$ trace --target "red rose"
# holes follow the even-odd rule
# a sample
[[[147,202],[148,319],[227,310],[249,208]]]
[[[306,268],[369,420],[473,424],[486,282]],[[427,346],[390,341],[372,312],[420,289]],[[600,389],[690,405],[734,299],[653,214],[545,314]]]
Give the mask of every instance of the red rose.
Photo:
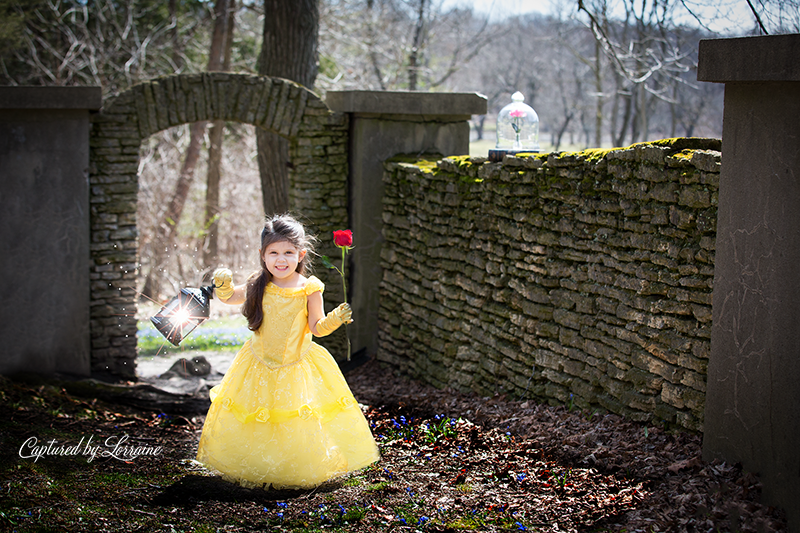
[[[346,230],[337,230],[333,231],[333,237],[335,245],[341,249],[342,257],[341,270],[332,264],[326,256],[321,256],[324,265],[328,268],[336,270],[340,275],[342,279],[344,302],[347,303],[347,294],[345,270],[346,262],[346,254],[351,249],[353,242],[353,238],[352,231],[348,229]],[[347,361],[351,360],[351,346],[349,336],[346,335],[347,343]],[[345,328],[348,326],[345,322]]]
[[[351,247],[353,243],[352,230],[339,230],[333,231],[334,241],[337,247],[343,248],[347,248]]]

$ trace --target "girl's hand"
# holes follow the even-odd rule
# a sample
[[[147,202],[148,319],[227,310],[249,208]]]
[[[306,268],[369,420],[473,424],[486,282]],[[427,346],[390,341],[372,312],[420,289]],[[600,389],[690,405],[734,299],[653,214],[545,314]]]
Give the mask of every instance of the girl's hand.
[[[316,336],[326,336],[332,333],[342,325],[352,323],[352,309],[348,303],[343,303],[329,313],[315,324]]]
[[[235,288],[232,282],[232,273],[230,269],[224,268],[220,268],[214,271],[214,285],[216,296],[222,300],[226,300],[230,299],[234,292]]]
[[[343,324],[349,324],[353,322],[352,317],[352,309],[349,303],[342,303],[335,309],[330,313],[333,313],[341,319]]]

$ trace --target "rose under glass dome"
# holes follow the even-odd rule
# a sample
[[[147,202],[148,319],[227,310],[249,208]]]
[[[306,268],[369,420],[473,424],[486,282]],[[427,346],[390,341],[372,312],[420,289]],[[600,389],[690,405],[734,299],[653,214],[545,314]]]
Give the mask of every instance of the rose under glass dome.
[[[524,97],[521,92],[515,92],[512,96],[512,102],[503,108],[498,115],[496,131],[496,146],[494,150],[490,150],[489,155],[490,160],[502,161],[503,155],[524,152],[535,153],[539,151],[538,135],[539,131],[539,117],[533,108],[524,103]]]

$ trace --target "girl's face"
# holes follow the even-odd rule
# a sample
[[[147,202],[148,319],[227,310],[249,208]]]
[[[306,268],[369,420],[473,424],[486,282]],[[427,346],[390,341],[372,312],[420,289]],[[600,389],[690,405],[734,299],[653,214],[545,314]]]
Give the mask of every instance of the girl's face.
[[[263,250],[262,255],[264,262],[274,279],[279,280],[283,280],[295,275],[299,263],[304,257],[307,251],[303,249],[299,249],[287,241],[279,241],[269,245]]]

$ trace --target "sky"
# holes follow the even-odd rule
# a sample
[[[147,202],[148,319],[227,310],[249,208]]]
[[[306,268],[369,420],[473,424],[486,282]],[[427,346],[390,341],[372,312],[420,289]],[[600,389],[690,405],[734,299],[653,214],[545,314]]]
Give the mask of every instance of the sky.
[[[696,8],[698,13],[705,18],[710,29],[721,32],[740,33],[742,29],[748,30],[753,27],[754,20],[746,0],[692,0],[689,4]],[[505,16],[516,16],[532,12],[547,13],[551,11],[552,0],[442,0],[443,6],[457,5],[470,6],[477,12],[487,13],[491,10],[492,18],[497,19]],[[684,10],[680,10],[683,22],[692,25],[696,24],[695,20]],[[569,0],[561,1],[568,4]]]
[[[491,12],[493,18],[499,18],[504,15],[511,16],[515,16],[525,14],[531,12],[547,12],[550,8],[550,2],[547,0],[444,0],[444,5],[457,5],[472,6],[475,11],[483,13]]]

